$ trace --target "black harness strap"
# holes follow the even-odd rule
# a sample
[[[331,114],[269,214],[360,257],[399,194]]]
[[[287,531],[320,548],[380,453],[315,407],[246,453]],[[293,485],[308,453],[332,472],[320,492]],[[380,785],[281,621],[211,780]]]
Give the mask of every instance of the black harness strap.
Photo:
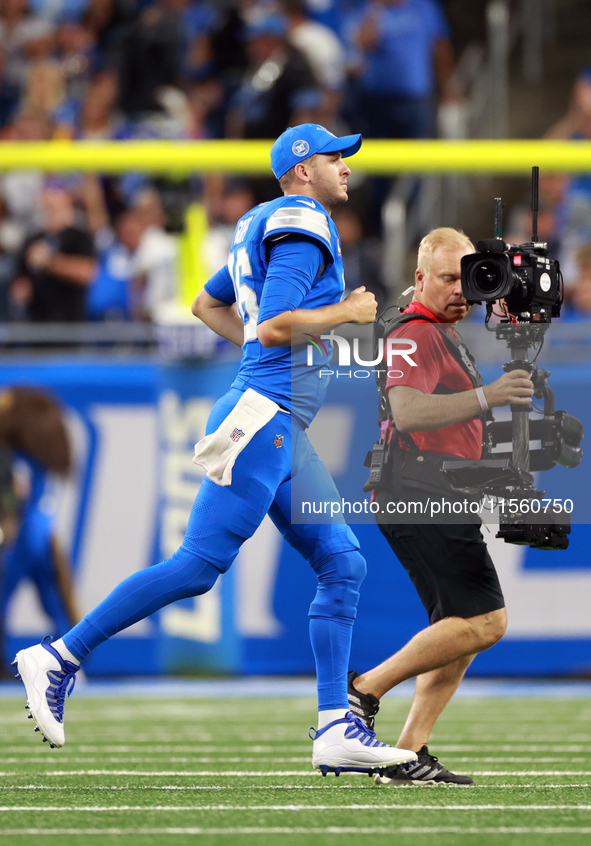
[[[473,357],[464,343],[458,336],[447,331],[447,324],[440,323],[424,315],[413,312],[402,312],[385,322],[379,317],[374,326],[374,359],[378,354],[380,339],[386,340],[393,331],[399,326],[417,320],[425,321],[437,327],[452,357],[457,361],[468,376],[475,388],[483,386],[483,380]],[[387,419],[392,419],[387,395],[385,389],[387,374],[385,370],[376,370],[376,379],[379,395],[379,415],[378,419],[380,424]],[[433,393],[440,394],[447,394],[456,392],[442,384],[438,384]]]
[[[378,421],[381,429],[382,437],[375,443],[373,451],[368,453],[364,465],[370,467],[369,479],[364,486],[365,491],[387,486],[396,489],[400,487],[400,473],[403,451],[400,447],[399,440],[403,442],[409,452],[419,452],[418,448],[410,435],[398,432],[395,426],[386,390],[387,370],[379,368],[375,371],[379,397]],[[374,360],[379,356],[380,339],[384,342],[397,327],[410,322],[420,320],[435,325],[440,333],[450,354],[464,370],[475,388],[483,386],[483,380],[473,357],[459,336],[447,332],[447,325],[415,312],[401,312],[386,322],[380,316],[374,325]],[[439,382],[434,390],[434,394],[450,394],[457,392]],[[493,417],[489,410],[480,415],[485,426]]]

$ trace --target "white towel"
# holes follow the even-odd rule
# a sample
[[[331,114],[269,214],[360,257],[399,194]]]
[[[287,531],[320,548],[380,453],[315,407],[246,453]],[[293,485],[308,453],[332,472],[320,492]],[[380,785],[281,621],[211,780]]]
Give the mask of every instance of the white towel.
[[[244,393],[234,408],[223,421],[215,432],[206,436],[195,445],[193,462],[205,468],[207,477],[220,486],[230,485],[232,480],[232,469],[238,455],[257,432],[271,420],[281,408],[277,403],[249,388]]]

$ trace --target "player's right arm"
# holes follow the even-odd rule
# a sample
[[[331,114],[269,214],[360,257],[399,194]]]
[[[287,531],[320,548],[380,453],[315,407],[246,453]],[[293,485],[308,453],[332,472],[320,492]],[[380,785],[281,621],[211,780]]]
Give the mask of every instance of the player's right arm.
[[[241,347],[244,342],[244,324],[236,309],[234,289],[227,265],[208,281],[205,286],[197,295],[192,306],[192,313],[219,335],[237,346]]]

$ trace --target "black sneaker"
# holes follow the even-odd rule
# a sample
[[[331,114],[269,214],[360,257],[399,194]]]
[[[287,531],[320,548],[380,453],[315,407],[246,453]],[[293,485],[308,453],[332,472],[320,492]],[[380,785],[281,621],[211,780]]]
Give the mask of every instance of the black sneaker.
[[[349,706],[351,710],[356,716],[360,718],[367,728],[373,731],[375,724],[375,717],[379,710],[379,700],[374,695],[361,693],[353,686],[353,680],[359,675],[354,671],[348,672],[348,692]]]
[[[424,745],[419,751],[417,761],[405,765],[392,774],[381,776],[376,774],[375,783],[380,785],[425,784],[447,784],[470,785],[474,783],[471,777],[450,772],[439,762],[438,758],[429,753],[428,747]]]

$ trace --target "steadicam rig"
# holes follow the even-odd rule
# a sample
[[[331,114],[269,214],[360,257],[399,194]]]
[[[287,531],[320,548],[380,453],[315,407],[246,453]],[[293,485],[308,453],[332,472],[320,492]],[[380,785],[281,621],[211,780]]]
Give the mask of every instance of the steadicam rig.
[[[488,421],[485,432],[484,458],[476,461],[450,460],[444,462],[442,469],[455,489],[461,492],[519,502],[519,507],[508,513],[501,511],[498,536],[506,541],[542,549],[566,549],[570,530],[569,514],[544,511],[533,520],[531,503],[543,497],[545,492],[537,490],[532,473],[559,465],[569,468],[577,467],[584,455],[580,446],[584,428],[579,420],[566,412],[555,410],[554,395],[548,384],[549,371],[539,368],[529,357],[531,348],[541,349],[545,334],[553,317],[559,317],[562,301],[562,279],[558,261],[549,258],[547,244],[538,241],[537,224],[539,169],[535,166],[532,170],[532,242],[516,246],[506,245],[502,238],[502,201],[495,198],[495,238],[477,242],[478,253],[462,257],[461,267],[463,296],[470,303],[487,303],[487,325],[497,304],[495,316],[500,319],[495,328],[496,338],[506,343],[510,350],[510,361],[504,365],[505,371],[518,369],[528,371],[534,384],[534,396],[544,401],[543,418],[530,421],[531,406],[511,405],[511,422]],[[539,448],[531,449],[530,439],[541,442]],[[511,451],[497,450],[500,445],[510,445]]]

